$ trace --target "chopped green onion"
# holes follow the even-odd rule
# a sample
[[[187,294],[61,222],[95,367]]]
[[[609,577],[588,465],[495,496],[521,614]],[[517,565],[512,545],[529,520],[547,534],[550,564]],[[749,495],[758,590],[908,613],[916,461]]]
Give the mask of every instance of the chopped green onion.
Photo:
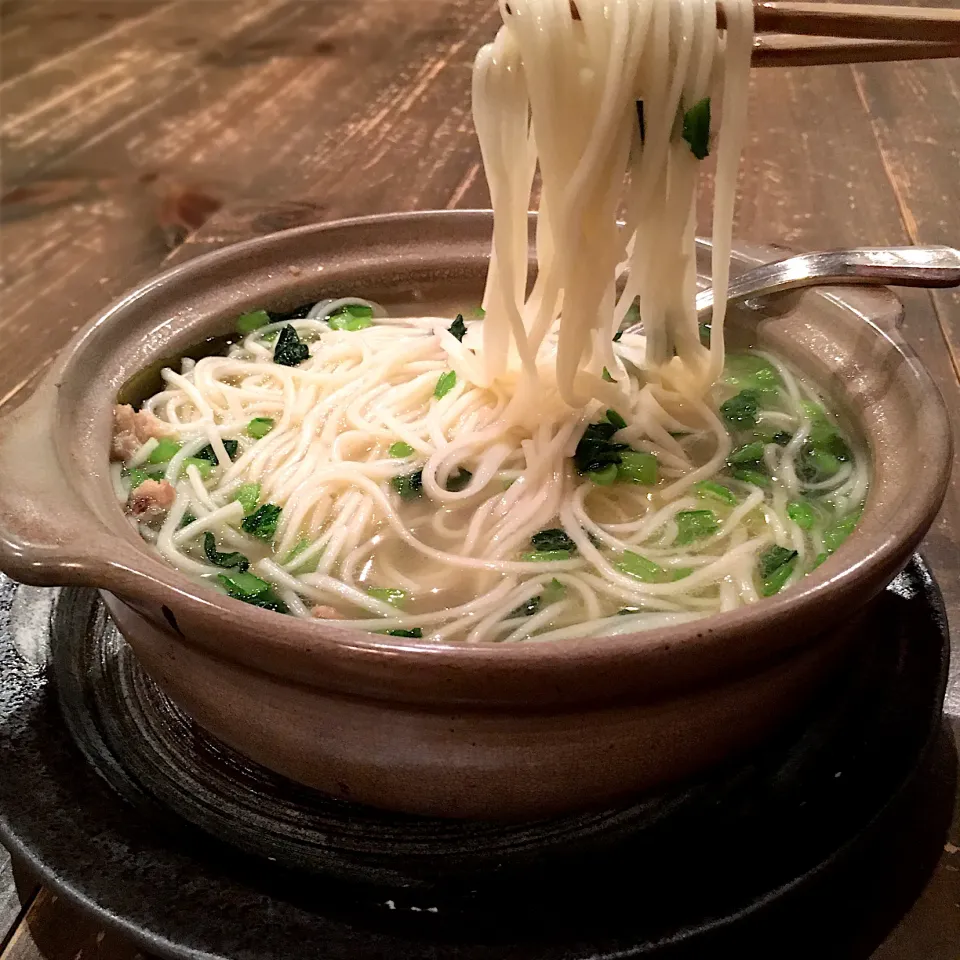
[[[572,553],[577,549],[575,543],[563,529],[557,528],[549,528],[540,531],[531,537],[531,544],[536,551],[553,551],[562,550]]]
[[[247,434],[255,439],[260,439],[266,435],[273,429],[275,422],[273,418],[260,417],[251,419],[246,428]]]
[[[458,314],[454,321],[448,329],[448,332],[459,341],[462,341],[467,331],[467,329],[462,314]]]
[[[524,562],[552,562],[569,560],[571,556],[571,552],[566,549],[556,549],[552,550],[538,550],[524,553],[520,559]]]
[[[181,465],[184,473],[190,465],[196,467],[202,480],[208,479],[213,472],[214,466],[209,460],[197,457],[186,457]]]
[[[242,484],[236,492],[233,499],[241,504],[245,515],[252,514],[257,508],[261,493],[261,486],[258,482]]]
[[[407,592],[399,588],[379,587],[371,587],[367,589],[368,595],[396,607],[401,606],[408,598]]]
[[[384,635],[407,638],[423,638],[422,629],[418,627],[410,629],[395,629],[384,631]]]
[[[135,468],[130,470],[127,476],[130,484],[131,491],[135,489],[148,479],[150,479],[150,475],[144,470],[140,468]]]
[[[308,359],[310,355],[308,345],[301,340],[296,330],[290,323],[281,328],[274,350],[273,357],[274,362],[280,365],[294,367]]]
[[[616,482],[618,475],[618,464],[611,463],[604,466],[597,470],[589,471],[586,476],[595,484],[603,486],[609,486]]]
[[[795,501],[787,504],[787,516],[803,530],[808,530],[812,528],[815,522],[815,515],[809,504],[803,502]]]
[[[694,487],[697,496],[701,499],[712,499],[723,503],[732,505],[737,503],[737,496],[729,487],[713,481],[699,481]]]
[[[249,567],[249,561],[244,555],[238,552],[225,553],[217,552],[215,536],[209,531],[204,534],[204,552],[210,563],[216,566],[227,568],[235,567],[241,573],[245,573]]]
[[[271,321],[270,317],[266,310],[262,309],[246,313],[237,318],[235,322],[235,328],[239,334],[246,336],[261,327],[270,323]]]
[[[159,440],[157,444],[148,456],[147,462],[151,464],[161,464],[169,461],[182,447],[181,443],[168,437]]]
[[[656,455],[646,452],[628,450],[621,453],[621,459],[618,468],[618,480],[644,485],[652,485],[657,482],[659,465]]]
[[[391,484],[403,500],[412,500],[421,495],[422,491],[422,471],[418,471],[408,475],[393,477],[391,480]]]
[[[448,371],[439,377],[434,390],[434,398],[441,399],[455,386],[457,379],[456,371]]]
[[[410,456],[415,452],[413,447],[407,443],[402,441],[398,441],[389,446],[388,453],[391,457],[398,458],[405,458]]]
[[[241,526],[244,531],[262,540],[271,540],[275,534],[282,510],[278,505],[268,503],[262,505],[252,514],[242,520]]]
[[[694,156],[699,160],[706,158],[709,154],[711,112],[710,97],[705,97],[684,112],[682,122],[682,137],[688,144]]]
[[[606,417],[609,422],[615,426],[618,430],[626,427],[627,423],[623,417],[616,411],[612,409],[608,409],[606,412]]]
[[[678,529],[676,540],[677,545],[686,545],[715,533],[719,528],[719,521],[715,513],[711,510],[703,509],[704,510],[681,511],[676,514],[676,521]]]

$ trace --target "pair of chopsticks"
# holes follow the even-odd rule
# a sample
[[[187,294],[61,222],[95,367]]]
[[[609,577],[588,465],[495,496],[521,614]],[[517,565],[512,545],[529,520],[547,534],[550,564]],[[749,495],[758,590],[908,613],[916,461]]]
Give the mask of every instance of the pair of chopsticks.
[[[772,0],[754,3],[755,41],[752,62],[754,66],[799,66],[825,64],[946,58],[960,57],[960,9],[837,3],[795,2],[791,0]],[[718,8],[718,26],[724,27],[722,8]]]

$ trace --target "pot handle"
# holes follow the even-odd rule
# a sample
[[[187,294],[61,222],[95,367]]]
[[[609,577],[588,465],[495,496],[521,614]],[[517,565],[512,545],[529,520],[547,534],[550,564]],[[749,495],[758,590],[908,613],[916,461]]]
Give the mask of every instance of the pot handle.
[[[54,437],[57,385],[48,377],[28,400],[0,421],[0,569],[21,582],[41,586],[64,585],[103,586],[106,569],[123,565],[125,552],[134,551],[104,525],[77,492],[56,448]]]

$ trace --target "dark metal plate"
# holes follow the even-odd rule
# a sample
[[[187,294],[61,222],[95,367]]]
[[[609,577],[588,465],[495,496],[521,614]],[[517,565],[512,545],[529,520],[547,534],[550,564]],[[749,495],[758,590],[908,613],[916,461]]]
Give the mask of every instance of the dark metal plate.
[[[146,677],[90,590],[43,591],[0,581],[0,832],[6,845],[33,864],[54,887],[158,954],[178,958],[337,958],[576,960],[636,956],[698,942],[800,894],[859,844],[916,772],[938,727],[948,656],[946,620],[938,591],[922,561],[915,559],[875,604],[866,622],[863,647],[848,672],[798,724],[753,758],[696,783],[642,798],[625,808],[527,824],[468,823],[393,815],[323,796],[256,767],[196,727]]]

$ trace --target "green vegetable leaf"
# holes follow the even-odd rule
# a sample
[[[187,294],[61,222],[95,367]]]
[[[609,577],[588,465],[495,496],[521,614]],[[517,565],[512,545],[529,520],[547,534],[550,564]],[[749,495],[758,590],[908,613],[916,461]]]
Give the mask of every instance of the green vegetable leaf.
[[[676,514],[676,520],[678,532],[675,542],[679,545],[686,545],[715,533],[719,528],[719,521],[713,510],[703,509],[704,510],[681,511]]]
[[[127,475],[130,485],[130,491],[134,490],[149,478],[150,480],[150,475],[144,470],[140,468],[133,468]]]
[[[285,614],[289,612],[287,605],[276,595],[270,584],[250,573],[240,571],[217,575],[217,579],[231,597],[262,608]]]
[[[700,322],[698,325],[699,337],[700,341],[703,346],[709,347],[711,344],[712,328],[712,324],[707,322]]]
[[[791,575],[797,555],[797,551],[774,545],[769,548],[761,554],[758,560],[758,569],[761,580],[761,594],[766,597],[774,595],[782,588]]]
[[[485,317],[486,313],[485,309],[481,306],[477,306],[473,312],[475,316],[481,319]]]
[[[550,550],[538,550],[524,553],[520,559],[524,562],[554,562],[567,560],[571,558],[571,551],[566,549],[554,549]]]
[[[755,354],[746,352],[727,354],[723,377],[724,382],[741,390],[766,391],[773,390],[779,387],[782,381],[777,370],[770,362]]]
[[[758,464],[763,461],[764,449],[765,444],[761,441],[753,441],[734,449],[728,457],[727,462],[728,465],[737,465]]]
[[[237,318],[235,323],[235,327],[238,333],[244,336],[248,335],[257,329],[271,322],[271,319],[267,311],[261,309],[246,313]]]
[[[241,574],[249,569],[249,561],[244,555],[238,552],[224,553],[217,552],[215,536],[209,531],[204,534],[204,549],[206,556],[210,563],[216,566],[227,568],[236,567]]]
[[[606,412],[606,418],[611,424],[619,430],[624,428],[628,425],[623,417],[616,411],[612,409],[608,409]]]
[[[416,627],[411,629],[395,629],[384,631],[384,635],[407,638],[423,638],[422,628]]]
[[[390,446],[387,453],[392,457],[397,458],[405,458],[410,456],[415,452],[413,447],[405,442],[401,441],[397,441]]]
[[[422,471],[418,471],[408,475],[393,477],[391,480],[391,484],[403,500],[412,500],[421,495],[422,491]]]
[[[400,607],[408,598],[407,592],[399,588],[379,587],[371,587],[367,589],[368,595],[396,607]]]
[[[181,449],[182,445],[181,443],[168,437],[160,439],[149,455],[147,461],[149,464],[159,464],[167,462]]]
[[[541,597],[544,604],[547,605],[557,602],[565,596],[566,592],[566,588],[558,579],[554,578],[544,587]]]
[[[627,450],[621,453],[621,459],[618,468],[618,479],[627,482],[645,485],[654,485],[658,479],[659,464],[656,456],[651,453]]]
[[[787,515],[792,520],[803,530],[809,530],[814,526],[815,520],[815,515],[810,505],[804,502],[798,501],[794,501],[787,504]]]
[[[834,522],[826,531],[823,538],[825,553],[832,554],[846,540],[855,527],[860,518],[860,511],[858,510]]]
[[[759,396],[757,392],[752,390],[744,390],[720,404],[720,414],[728,426],[735,429],[744,429],[754,426],[757,422],[757,416],[759,409]]]
[[[286,366],[294,367],[308,359],[310,355],[308,345],[301,340],[296,330],[292,325],[288,324],[281,329],[274,350],[273,359],[275,363]]]
[[[202,480],[208,479],[212,473],[215,465],[206,459],[197,457],[186,457],[182,463],[182,469],[184,473],[191,466],[195,466],[198,470]]]
[[[612,338],[613,342],[618,342],[621,340],[624,330],[621,328],[616,331]]]
[[[725,504],[732,505],[737,503],[737,496],[729,487],[713,481],[702,481],[695,484],[694,489],[697,496],[701,499],[711,499]]]
[[[645,583],[659,583],[667,579],[667,574],[664,568],[658,564],[631,551],[626,550],[617,564],[618,569],[623,573]]]
[[[457,381],[457,376],[455,371],[449,371],[439,376],[434,392],[434,397],[440,399],[446,395],[453,388]]]
[[[454,321],[448,329],[448,332],[459,341],[462,341],[467,331],[467,329],[462,314],[458,314]]]
[[[711,113],[710,98],[706,96],[684,112],[682,123],[682,137],[689,145],[692,153],[699,161],[709,156],[709,148]]]
[[[619,464],[621,460],[621,452],[629,449],[626,444],[612,442],[611,438],[617,432],[617,426],[608,422],[588,424],[577,446],[573,457],[578,473],[584,474],[600,470],[608,464]]]
[[[512,618],[532,616],[539,611],[542,603],[542,596],[538,595],[531,598],[513,610],[508,614],[508,618]]]
[[[595,484],[602,486],[609,486],[616,482],[618,475],[618,465],[611,463],[594,470],[588,472],[587,477]]]
[[[248,435],[255,439],[260,439],[265,436],[273,429],[275,422],[273,418],[260,417],[252,419],[245,428]]]
[[[772,479],[766,474],[755,469],[735,467],[730,470],[731,475],[735,478],[746,483],[763,488],[769,487]]]
[[[241,526],[244,531],[262,540],[271,540],[275,535],[282,509],[282,507],[268,503],[262,505],[252,514],[242,520]]]
[[[205,460],[216,466],[218,463],[218,458],[212,446],[208,444],[195,454],[195,459]],[[223,444],[227,454],[231,460],[235,457],[239,445],[237,440],[231,439],[223,440]]]
[[[245,515],[252,514],[257,508],[261,493],[261,485],[258,483],[247,483],[240,486],[235,494],[233,499],[241,504]]]
[[[571,553],[575,552],[577,548],[572,538],[568,536],[564,530],[559,528],[549,528],[540,531],[531,537],[531,544],[535,551],[555,551],[562,550]]]
[[[618,381],[613,377],[608,368],[604,366],[602,370],[602,380],[612,383],[617,383]]]
[[[365,315],[356,315],[350,311],[361,308],[347,307],[326,319],[330,329],[350,332],[354,332],[371,327],[373,323],[372,318],[372,311]],[[371,308],[362,308],[368,310]]]

